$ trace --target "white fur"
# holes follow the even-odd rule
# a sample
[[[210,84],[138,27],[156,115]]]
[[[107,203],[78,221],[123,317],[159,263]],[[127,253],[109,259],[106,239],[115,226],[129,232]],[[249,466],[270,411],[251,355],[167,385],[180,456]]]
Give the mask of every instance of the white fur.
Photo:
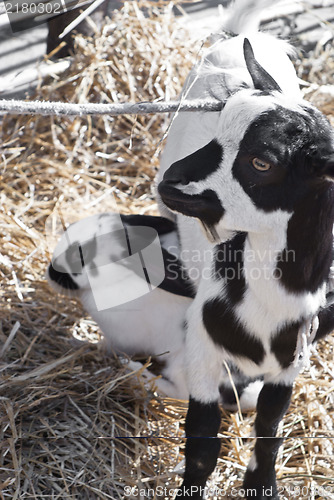
[[[240,406],[242,407],[243,411],[252,410],[256,407],[256,401],[257,403],[258,396],[263,386],[263,382],[259,380],[256,380],[248,385],[244,390],[241,395],[240,400]]]
[[[203,403],[209,403],[220,400],[219,387],[226,375],[223,363],[225,358],[209,336],[202,322],[202,303],[198,300],[199,292],[196,298],[187,312],[188,332],[186,337],[185,356],[185,364],[186,374],[189,391],[192,397]]]

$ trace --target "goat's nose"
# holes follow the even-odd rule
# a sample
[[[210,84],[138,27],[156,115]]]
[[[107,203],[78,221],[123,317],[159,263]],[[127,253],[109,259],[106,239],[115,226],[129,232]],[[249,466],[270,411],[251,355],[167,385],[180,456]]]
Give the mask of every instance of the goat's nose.
[[[189,180],[185,174],[181,161],[176,161],[178,162],[173,163],[169,168],[164,174],[163,178],[163,182],[167,182],[169,184],[174,184],[172,185],[180,184],[185,185],[189,183]]]
[[[210,143],[198,150],[182,159],[175,162],[170,167],[165,173],[162,181],[171,186],[177,184],[186,185],[192,182],[197,182],[203,180],[218,169],[223,158],[223,148],[214,138]]]

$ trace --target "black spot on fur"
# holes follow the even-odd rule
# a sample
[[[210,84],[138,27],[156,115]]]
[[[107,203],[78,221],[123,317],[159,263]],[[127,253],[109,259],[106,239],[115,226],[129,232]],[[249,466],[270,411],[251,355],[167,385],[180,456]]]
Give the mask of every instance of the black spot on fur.
[[[305,291],[316,292],[321,285],[326,281],[329,274],[329,269],[333,260],[333,250],[332,231],[334,219],[334,188],[324,183],[318,191],[309,195],[298,206],[288,223],[287,236],[287,246],[278,257],[276,275],[289,292],[299,293]]]
[[[71,273],[75,275],[81,273],[84,267],[91,263],[95,258],[97,254],[97,242],[95,237],[82,243],[74,242],[66,249],[65,254],[65,258],[69,269]],[[100,236],[98,240],[103,239],[103,236]]]
[[[202,313],[204,326],[214,342],[225,349],[232,354],[238,356],[242,356],[248,358],[255,363],[259,364],[263,361],[265,353],[264,348],[262,343],[249,334],[236,318],[233,312],[226,301],[216,298],[209,301],[204,304]]]
[[[263,379],[263,377],[249,377],[243,374],[233,363],[229,362],[228,364],[235,388],[238,395],[239,400],[247,387],[255,381],[259,381]],[[234,389],[231,384],[231,382],[226,380],[223,384],[220,385],[219,389],[222,400],[222,405],[236,406],[237,402],[235,394]]]
[[[282,329],[277,333],[271,341],[271,350],[279,362],[283,369],[288,368],[294,360],[297,341],[298,331],[301,326],[301,322],[293,322]]]
[[[233,304],[240,302],[243,298],[246,288],[246,284],[243,269],[243,253],[247,233],[239,233],[232,239],[220,244],[215,247],[214,262],[214,280],[224,280],[227,291],[228,300]]]

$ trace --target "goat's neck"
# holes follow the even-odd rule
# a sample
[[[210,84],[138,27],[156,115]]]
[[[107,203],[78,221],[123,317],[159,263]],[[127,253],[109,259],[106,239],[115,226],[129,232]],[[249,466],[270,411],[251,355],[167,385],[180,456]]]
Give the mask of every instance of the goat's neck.
[[[278,268],[278,260],[284,250],[292,250],[287,245],[287,234],[290,220],[285,227],[279,227],[262,234],[248,233],[245,241],[243,255],[243,275],[245,292],[243,301],[237,304],[237,315],[241,322],[248,325],[248,329],[254,333],[261,331],[261,336],[272,335],[283,325],[287,322],[295,322],[306,318],[311,314],[315,314],[324,303],[325,295],[324,280],[316,287],[299,289],[298,291],[289,289],[286,285],[286,271]],[[303,264],[303,260],[296,262],[293,252],[287,252],[287,264],[289,268],[289,276],[297,277]]]
[[[272,268],[273,279],[278,280],[286,291],[295,294],[308,292],[315,293],[327,281],[331,264],[333,260],[333,235],[334,211],[334,189],[330,186],[324,184],[317,192],[303,199],[303,203],[298,205],[284,227],[276,227],[264,233],[248,233],[244,251],[244,267],[261,268],[265,266]],[[252,264],[246,263],[251,255]]]
[[[282,227],[277,227],[262,233],[255,233],[251,232],[247,233],[247,242],[245,249],[244,258],[246,262],[248,258],[253,258],[254,262],[260,263],[263,262],[269,262],[276,265],[276,257],[286,247],[286,238],[288,223]]]
[[[282,227],[277,227],[264,233],[248,233],[245,242],[243,254],[243,266],[245,278],[248,288],[254,292],[256,296],[260,296],[264,299],[263,295],[279,292],[277,285],[277,277],[275,272],[277,265],[277,258],[286,246],[286,238],[287,226]]]

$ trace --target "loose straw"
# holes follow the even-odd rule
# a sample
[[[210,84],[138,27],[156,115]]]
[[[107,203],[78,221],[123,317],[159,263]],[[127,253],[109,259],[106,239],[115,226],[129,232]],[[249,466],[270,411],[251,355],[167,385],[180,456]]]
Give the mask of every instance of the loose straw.
[[[69,33],[88,16],[101,5],[104,1],[105,0],[95,0],[93,3],[68,25],[59,36],[59,40],[63,38]]]
[[[49,115],[58,116],[62,115],[71,116],[96,115],[120,115],[124,114],[133,115],[141,115],[179,111],[220,111],[223,107],[222,101],[214,101],[192,100],[179,102],[177,101],[172,101],[128,103],[121,103],[107,104],[93,103],[77,104],[57,102],[28,101],[16,100],[0,100],[0,114],[8,113],[13,114]]]

